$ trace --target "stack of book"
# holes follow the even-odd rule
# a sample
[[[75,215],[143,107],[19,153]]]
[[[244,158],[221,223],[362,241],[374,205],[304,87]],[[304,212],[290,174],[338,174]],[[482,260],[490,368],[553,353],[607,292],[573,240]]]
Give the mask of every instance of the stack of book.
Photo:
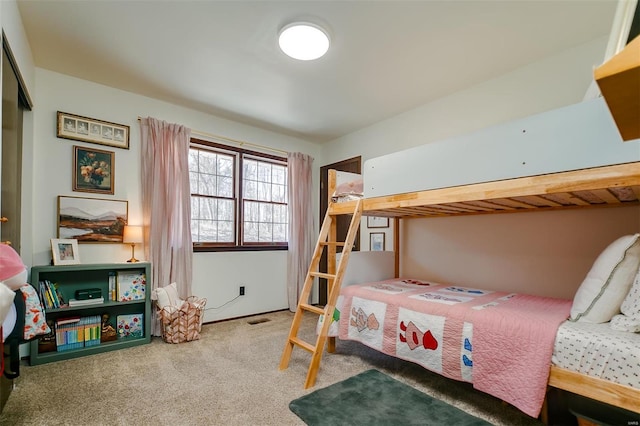
[[[93,315],[95,316],[59,318],[55,323],[55,334],[57,350],[63,351],[98,345],[100,344],[101,321],[101,315]]]
[[[59,308],[67,306],[65,301],[61,293],[58,288],[57,284],[51,282],[47,280],[39,281],[39,295],[41,300],[44,304],[46,309]]]

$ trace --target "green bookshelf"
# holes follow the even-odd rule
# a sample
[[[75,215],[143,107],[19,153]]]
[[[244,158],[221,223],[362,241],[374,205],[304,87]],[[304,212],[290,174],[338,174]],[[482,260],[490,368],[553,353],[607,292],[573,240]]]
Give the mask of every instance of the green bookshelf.
[[[109,314],[109,324],[117,330],[116,322],[118,315],[137,314],[143,314],[143,337],[135,337],[119,338],[93,346],[88,346],[60,351],[55,346],[52,350],[50,344],[48,349],[40,344],[40,339],[36,339],[30,342],[30,365],[37,365],[69,359],[151,343],[151,302],[150,298],[151,264],[144,262],[138,263],[116,263],[45,266],[35,266],[31,268],[31,284],[39,293],[39,282],[46,280],[56,284],[65,301],[75,297],[76,291],[99,288],[104,299],[104,303],[84,306],[53,308],[44,307],[46,319],[54,322],[59,319],[71,317],[80,317]],[[147,282],[144,299],[125,301],[109,300],[109,275],[120,273],[144,273]]]

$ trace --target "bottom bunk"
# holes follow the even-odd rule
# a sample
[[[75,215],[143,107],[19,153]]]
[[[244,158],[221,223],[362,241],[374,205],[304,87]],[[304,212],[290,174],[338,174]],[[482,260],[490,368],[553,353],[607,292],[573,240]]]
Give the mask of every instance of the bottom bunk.
[[[357,341],[386,354],[413,362],[446,377],[472,383],[475,388],[504,400],[529,415],[545,419],[544,402],[548,387],[560,389],[629,411],[640,415],[640,234],[621,237],[604,250],[596,260],[573,299],[559,299],[463,287],[414,279],[394,278],[394,252],[353,252],[343,280],[342,287],[333,318],[341,318],[329,327],[330,336]]]
[[[413,362],[449,378],[472,383],[475,388],[499,398],[533,417],[544,416],[543,407],[548,385],[604,402],[640,414],[640,334],[610,330],[609,324],[591,324],[566,321],[573,301],[447,285],[412,279],[391,279],[382,281],[344,287],[336,307],[340,313],[340,320],[330,331],[342,340],[357,341],[385,354]]]

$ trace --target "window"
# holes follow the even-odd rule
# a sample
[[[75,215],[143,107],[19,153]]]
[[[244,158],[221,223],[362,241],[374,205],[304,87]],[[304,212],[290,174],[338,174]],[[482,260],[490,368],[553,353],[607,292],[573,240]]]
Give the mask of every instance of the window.
[[[191,228],[194,250],[199,251],[279,249],[286,249],[288,240],[287,169],[286,159],[233,147],[224,146],[210,142],[192,139],[190,148],[189,167],[191,194]]]

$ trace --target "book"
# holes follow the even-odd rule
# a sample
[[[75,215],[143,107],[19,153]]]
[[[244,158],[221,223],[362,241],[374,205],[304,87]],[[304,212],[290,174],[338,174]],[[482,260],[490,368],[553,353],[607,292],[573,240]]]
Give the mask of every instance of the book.
[[[118,339],[128,338],[133,337],[144,337],[143,322],[143,314],[141,313],[139,314],[132,314],[118,315],[116,325],[117,323],[117,335]]]
[[[138,271],[117,271],[117,301],[145,300],[146,282],[146,277],[144,272]]]
[[[68,303],[69,307],[89,306],[94,305],[103,304],[104,302],[104,297],[98,297],[100,298],[88,299],[79,300],[77,299],[69,299]]]
[[[115,301],[116,299],[116,273],[114,272],[109,272],[108,289],[109,293],[108,297],[110,301]]]

